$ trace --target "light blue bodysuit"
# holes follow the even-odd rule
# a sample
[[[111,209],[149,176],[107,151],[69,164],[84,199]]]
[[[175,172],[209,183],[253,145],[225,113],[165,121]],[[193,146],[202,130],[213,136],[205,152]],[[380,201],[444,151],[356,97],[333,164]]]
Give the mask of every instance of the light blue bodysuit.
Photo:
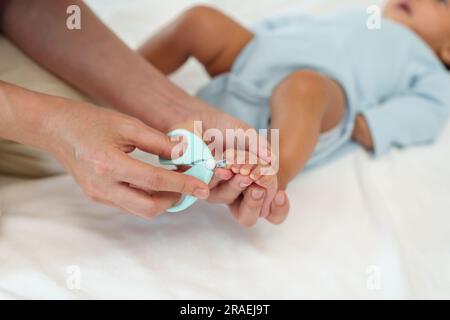
[[[366,12],[348,12],[329,16],[316,17],[299,15],[269,19],[254,26],[255,37],[240,54],[229,73],[216,77],[198,93],[199,97],[220,109],[248,123],[258,129],[268,128],[270,121],[269,100],[274,89],[287,75],[302,69],[315,70],[336,80],[345,91],[347,100],[347,114],[339,127],[322,135],[306,168],[329,162],[352,149],[356,146],[351,140],[356,115],[363,114],[368,122],[374,142],[374,155],[379,156],[387,152],[390,148],[429,143],[435,141],[447,123],[450,109],[450,77],[448,72],[429,46],[411,30],[395,22],[383,19],[380,30],[369,30],[366,25],[367,17]]]

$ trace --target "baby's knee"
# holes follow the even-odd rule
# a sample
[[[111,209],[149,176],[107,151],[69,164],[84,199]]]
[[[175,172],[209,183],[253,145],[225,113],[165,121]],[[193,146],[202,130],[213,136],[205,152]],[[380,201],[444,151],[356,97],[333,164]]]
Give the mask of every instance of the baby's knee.
[[[301,86],[304,90],[308,90],[312,88],[318,89],[320,88],[324,88],[330,83],[330,79],[324,75],[318,72],[311,70],[302,70],[295,72],[288,76],[283,82],[292,84],[297,86]]]
[[[221,12],[211,7],[203,5],[199,5],[191,8],[187,10],[182,14],[178,20],[178,25],[185,30],[201,30],[207,28],[211,23],[213,21],[223,14]]]
[[[314,71],[310,70],[300,70],[290,74],[281,81],[275,89],[273,93],[273,97],[282,96],[289,96],[295,93],[295,95],[300,95],[304,97],[311,96],[319,95],[324,96],[328,90],[330,85],[331,80],[324,75]]]
[[[207,6],[200,5],[191,8],[182,13],[176,21],[172,30],[176,36],[174,40],[175,41],[185,47],[190,51],[194,50],[199,47],[203,47],[208,40],[211,32],[216,29],[217,17],[221,13],[215,9]]]

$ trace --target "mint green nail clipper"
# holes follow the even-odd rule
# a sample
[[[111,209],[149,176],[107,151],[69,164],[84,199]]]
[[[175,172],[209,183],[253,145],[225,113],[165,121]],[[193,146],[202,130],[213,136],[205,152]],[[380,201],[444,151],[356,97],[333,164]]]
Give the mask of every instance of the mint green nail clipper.
[[[203,140],[193,133],[182,129],[173,131],[168,134],[169,137],[184,137],[184,141],[188,144],[186,150],[182,156],[174,160],[170,160],[159,158],[160,163],[163,165],[189,166],[192,167],[183,174],[192,176],[202,181],[208,185],[211,181],[216,168],[226,168],[226,160],[216,161],[208,147]],[[182,211],[193,205],[198,199],[189,195],[183,195],[181,201],[175,206],[167,210],[169,212],[174,213]]]

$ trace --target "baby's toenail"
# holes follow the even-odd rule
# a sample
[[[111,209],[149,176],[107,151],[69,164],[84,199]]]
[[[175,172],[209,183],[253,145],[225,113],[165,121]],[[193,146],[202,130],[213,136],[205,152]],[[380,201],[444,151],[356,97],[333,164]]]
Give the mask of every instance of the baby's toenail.
[[[242,168],[240,171],[241,176],[242,175],[245,175],[246,176],[250,174],[250,170],[246,168]]]

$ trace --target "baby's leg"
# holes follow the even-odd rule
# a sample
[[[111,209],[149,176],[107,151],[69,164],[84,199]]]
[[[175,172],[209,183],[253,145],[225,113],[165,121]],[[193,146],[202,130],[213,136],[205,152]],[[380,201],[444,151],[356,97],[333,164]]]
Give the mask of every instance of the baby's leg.
[[[148,61],[165,74],[169,74],[175,71],[183,65],[189,57],[193,56],[203,64],[205,68],[212,77],[229,71],[237,56],[253,37],[251,32],[224,14],[212,8],[202,6],[198,6],[187,11],[183,14],[175,21],[165,28],[155,36],[150,39],[141,47],[139,51]]]
[[[302,170],[310,158],[315,148],[320,134],[337,126],[343,119],[345,112],[345,95],[341,87],[333,80],[313,71],[299,71],[290,75],[274,90],[271,101],[272,120],[271,128],[280,129],[280,161],[279,182],[283,187]]]

